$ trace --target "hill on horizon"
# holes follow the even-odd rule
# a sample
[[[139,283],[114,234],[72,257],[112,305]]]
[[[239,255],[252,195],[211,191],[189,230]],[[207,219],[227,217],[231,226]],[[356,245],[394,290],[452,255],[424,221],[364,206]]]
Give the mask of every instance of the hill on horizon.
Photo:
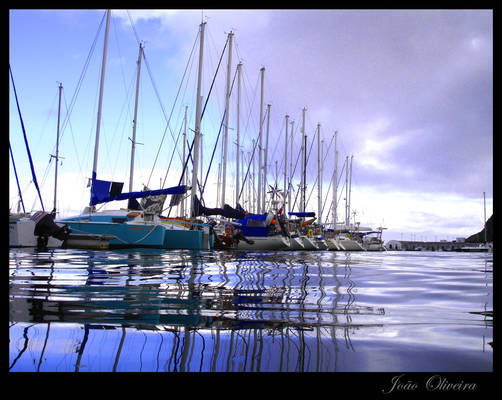
[[[468,237],[465,242],[474,243],[481,243],[485,241],[485,229],[482,229],[481,231]],[[492,216],[487,220],[486,225],[487,241],[489,242],[493,242],[493,213]]]

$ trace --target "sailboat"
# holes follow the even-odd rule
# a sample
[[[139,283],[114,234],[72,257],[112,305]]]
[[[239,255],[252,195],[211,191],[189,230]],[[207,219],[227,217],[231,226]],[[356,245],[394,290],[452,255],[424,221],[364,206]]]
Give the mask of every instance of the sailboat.
[[[9,149],[18,187],[20,199],[23,209],[23,213],[9,214],[9,247],[36,247],[40,250],[59,247],[65,243],[70,232],[66,226],[60,226],[54,223],[54,219],[56,207],[57,179],[58,148],[59,142],[59,122],[62,84],[59,85],[59,104],[57,134],[56,159],[55,185],[54,200],[54,209],[52,213],[45,212],[43,203],[33,163],[18,99],[11,68],[9,65],[9,70],[11,78],[22,129],[34,184],[38,194],[42,210],[34,213],[26,213],[17,175],[12,149],[9,142]]]
[[[123,183],[97,179],[97,167],[101,116],[110,15],[110,10],[107,11],[104,45],[102,62],[97,123],[94,153],[94,159],[91,182],[91,196],[89,205],[81,215],[61,219],[57,221],[68,225],[74,233],[105,235],[108,239],[109,247],[148,247],[172,249],[210,249],[212,245],[210,226],[202,223],[164,218],[157,213],[147,209],[108,210],[96,212],[95,207],[98,204],[122,200],[128,200],[132,203],[138,204],[136,199],[140,198],[144,199],[159,196],[165,200],[165,195],[183,195],[189,188],[185,185],[180,185],[164,189],[150,190],[122,193]],[[131,157],[131,175],[133,168],[133,157]],[[139,61],[141,59],[141,47]],[[197,170],[196,164],[193,170]],[[198,159],[196,154],[194,160]],[[197,182],[196,178],[193,182]]]

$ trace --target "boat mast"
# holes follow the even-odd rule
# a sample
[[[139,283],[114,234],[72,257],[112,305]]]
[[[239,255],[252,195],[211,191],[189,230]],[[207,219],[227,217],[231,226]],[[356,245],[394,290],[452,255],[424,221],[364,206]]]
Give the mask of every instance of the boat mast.
[[[231,85],[230,81],[231,75],[232,48],[232,40],[233,34],[231,31],[228,35],[228,40],[229,44],[228,51],[227,77],[226,86],[226,98],[225,119],[223,147],[223,161],[222,184],[221,207],[222,209],[225,203],[226,181],[227,162],[228,144],[228,134],[230,93]]]
[[[199,152],[200,138],[201,110],[201,94],[202,72],[203,51],[204,37],[204,28],[206,23],[202,22],[200,25],[200,43],[198,72],[196,113],[194,145],[193,164],[192,177],[191,204],[191,216],[195,217],[195,197],[197,189]]]
[[[55,166],[55,170],[54,193],[54,207],[53,212],[55,212],[57,207],[57,188],[58,172],[59,150],[60,125],[61,98],[62,88],[63,88],[62,83],[59,83],[59,98],[58,111],[57,132],[56,145]]]
[[[305,123],[305,114],[306,110],[305,106],[302,110],[302,134],[301,157],[302,158],[301,165],[301,171],[300,194],[300,212],[305,212],[305,188],[306,184],[305,180],[306,172],[306,146]]]
[[[291,182],[293,178],[293,143],[294,125],[294,121],[291,121],[291,130],[290,151],[290,165],[289,172],[288,189],[287,187],[288,193],[288,197],[289,211],[292,212],[293,210],[292,200],[291,195],[292,197],[292,191]]]
[[[97,166],[98,160],[99,140],[101,120],[102,106],[103,92],[105,75],[106,61],[107,50],[109,31],[110,16],[111,12],[110,10],[107,10],[105,33],[102,62],[100,84],[99,98],[97,119],[96,134],[95,141],[94,156],[92,176],[93,182],[96,178]]]
[[[484,242],[486,245],[487,241],[487,237],[486,220],[486,205],[485,192],[483,192],[484,208]]]
[[[351,155],[350,162],[349,182],[348,193],[348,206],[349,220],[349,224],[350,222],[350,218],[351,200],[351,193],[352,175],[352,167],[353,155]],[[354,228],[355,226],[355,216],[354,218]]]
[[[137,64],[138,65],[137,70],[136,90],[135,99],[135,105],[133,123],[133,133],[131,143],[132,141],[131,148],[131,161],[130,165],[129,186],[129,191],[132,192],[133,190],[133,181],[134,161],[136,141],[137,116],[138,104],[139,90],[140,78],[141,62],[143,51],[143,47],[140,42],[139,49],[139,54]]]
[[[345,192],[345,225],[348,230],[350,214],[349,211],[348,184],[348,173],[349,175],[348,166],[348,156],[346,156],[345,164],[346,168],[346,173]]]
[[[254,152],[253,150],[252,161],[252,205],[253,213],[258,213],[257,207],[256,194],[255,182],[256,170],[255,163],[256,165],[256,160],[254,156]],[[255,149],[255,141],[253,138],[252,141],[253,149]]]
[[[271,105],[267,103],[267,126],[266,139],[264,153],[264,163],[263,186],[263,191],[262,208],[262,212],[266,212],[266,198],[267,178],[268,154],[269,136],[270,114],[270,109]]]
[[[263,116],[264,91],[264,75],[265,69],[263,66],[260,70],[261,74],[261,93],[260,110],[259,133],[259,145],[258,143],[259,150],[258,173],[258,191],[257,195],[258,199],[257,204],[258,204],[257,209],[257,213],[262,213],[261,204],[261,198],[265,195],[262,192],[262,167],[263,163],[262,156],[262,147],[263,149],[262,140]]]
[[[283,214],[287,216],[286,211],[287,206],[286,205],[287,183],[287,170],[288,148],[288,125],[289,115],[285,115],[285,140],[284,161],[284,171],[283,175],[284,175],[283,181],[284,179],[283,186],[283,203],[284,205]],[[289,203],[288,206],[289,208]]]
[[[333,206],[332,214],[333,218],[333,229],[336,230],[337,212],[337,188],[338,184],[337,179],[338,169],[337,164],[338,166],[338,161],[337,138],[337,132],[336,130],[334,134],[335,150],[334,172],[333,177],[333,194],[332,198]]]
[[[320,123],[318,123],[317,126],[317,135],[318,157],[317,163],[318,169],[318,174],[317,179],[318,187],[318,191],[317,195],[318,199],[318,222],[319,226],[321,225],[322,221],[322,178],[321,161],[322,155],[320,135]]]
[[[183,141],[183,160],[185,160],[186,154],[186,138],[187,118],[187,110],[188,106],[185,106],[184,126]],[[184,217],[185,215],[185,209],[186,197],[184,196],[181,202],[181,216]],[[182,185],[186,185],[186,174],[183,174],[182,181]]]
[[[240,110],[241,88],[241,74],[242,62],[237,65],[238,94],[237,92],[237,127],[236,150],[236,174],[235,193],[236,202],[235,200],[236,206],[239,201],[240,187],[240,179],[241,181],[240,172],[240,139]]]

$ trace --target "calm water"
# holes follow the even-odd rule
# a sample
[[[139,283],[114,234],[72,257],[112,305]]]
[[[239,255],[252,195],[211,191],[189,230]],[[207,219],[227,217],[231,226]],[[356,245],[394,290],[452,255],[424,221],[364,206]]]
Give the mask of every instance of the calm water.
[[[432,252],[266,252],[203,252],[148,250],[108,251],[60,250],[38,253],[33,250],[10,249],[9,282],[9,371],[153,371],[228,372],[257,371],[261,372],[408,371],[492,371],[493,367],[493,258],[492,254]]]

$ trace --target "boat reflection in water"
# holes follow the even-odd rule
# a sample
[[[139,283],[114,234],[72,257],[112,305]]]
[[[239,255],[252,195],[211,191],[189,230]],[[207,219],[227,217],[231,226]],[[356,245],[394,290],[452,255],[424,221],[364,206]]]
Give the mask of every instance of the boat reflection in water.
[[[493,367],[493,258],[491,253],[379,252],[279,251],[275,252],[160,250],[156,249],[100,251],[60,249],[49,252],[10,248],[9,371],[143,371],[231,372],[438,371],[491,371]]]
[[[381,316],[385,310],[357,306],[354,297],[349,265],[332,263],[327,267],[302,264],[281,265],[273,256],[256,253],[242,253],[235,263],[235,253],[216,252],[212,253],[181,251],[171,253],[150,250],[133,252],[88,252],[80,251],[31,254],[31,259],[22,256],[11,258],[10,321],[11,351],[10,370],[63,371],[335,371],[339,346],[351,349],[350,334],[359,327],[352,319],[354,315]]]

